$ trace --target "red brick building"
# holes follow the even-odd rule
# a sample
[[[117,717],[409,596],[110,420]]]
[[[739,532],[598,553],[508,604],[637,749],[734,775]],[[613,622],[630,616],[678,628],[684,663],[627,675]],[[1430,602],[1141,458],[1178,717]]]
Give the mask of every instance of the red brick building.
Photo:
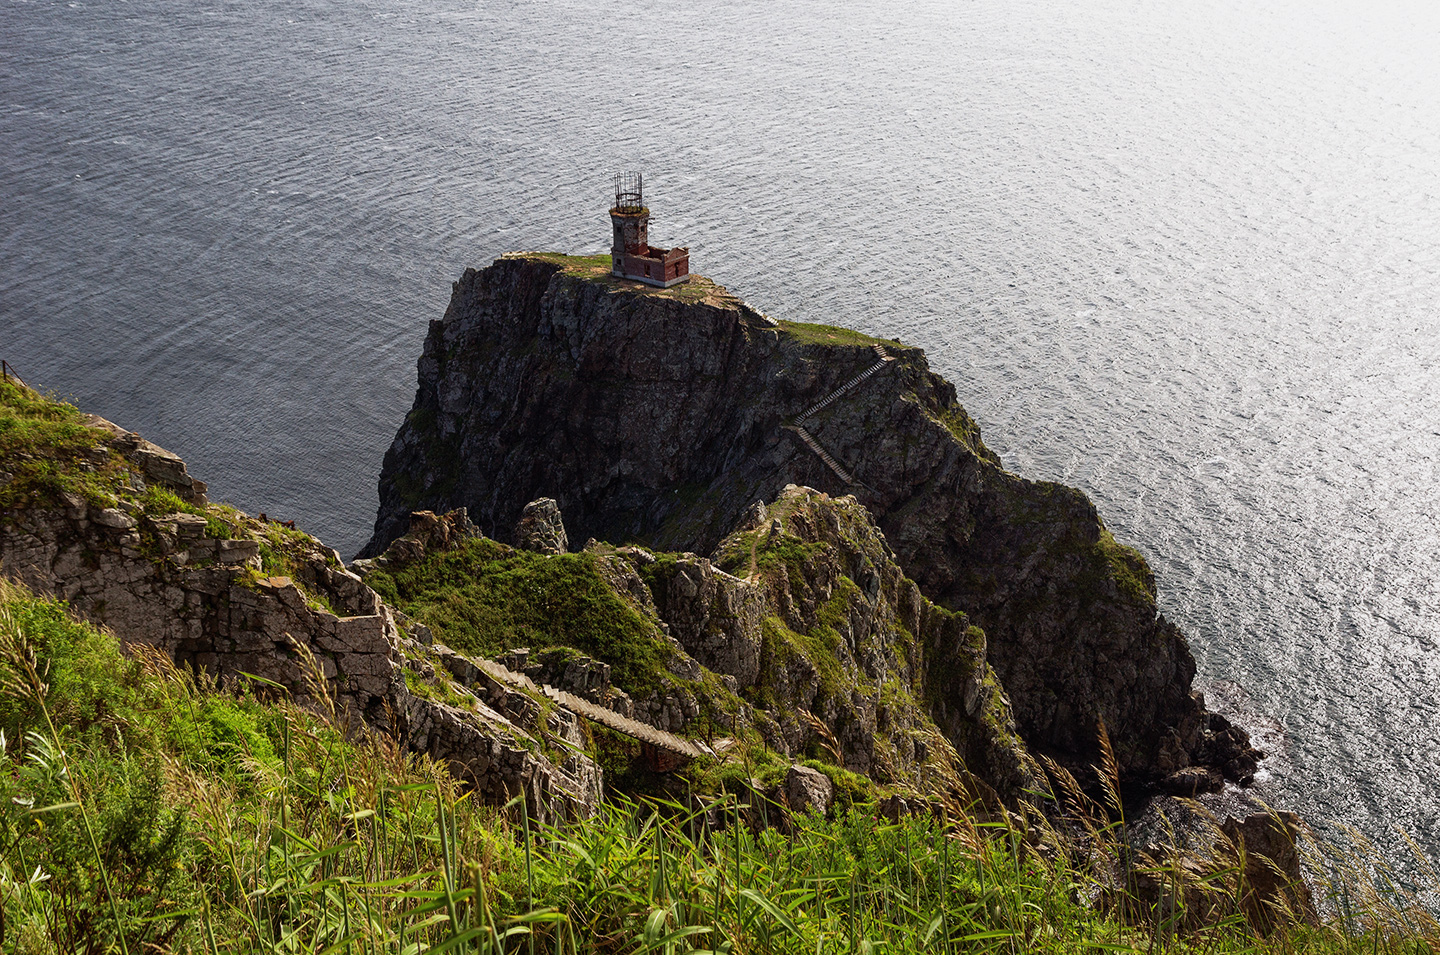
[[[648,242],[649,209],[644,205],[642,176],[638,173],[620,173],[615,176],[615,203],[610,212],[613,227],[612,260],[612,274],[667,289],[688,279],[688,246],[669,249],[651,247]]]

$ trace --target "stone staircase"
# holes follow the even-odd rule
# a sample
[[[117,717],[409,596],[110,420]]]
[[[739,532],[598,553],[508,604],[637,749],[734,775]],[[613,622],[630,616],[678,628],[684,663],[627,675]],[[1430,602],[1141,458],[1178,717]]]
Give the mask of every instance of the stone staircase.
[[[895,359],[887,354],[881,346],[875,345],[871,347],[877,355],[879,360],[841,385],[797,417],[796,421],[803,421],[828,407],[845,394],[858,385],[871,377]]]
[[[879,360],[851,378],[800,414],[792,425],[782,425],[797,434],[805,445],[843,481],[848,485],[860,483],[831,455],[827,452],[800,423],[822,411],[857,386],[870,378],[895,359],[886,352],[882,346],[876,344],[871,347]]]
[[[843,481],[847,484],[856,484],[855,480],[829,453],[824,450],[807,430],[799,425],[794,425],[789,428],[796,432],[803,442]]]

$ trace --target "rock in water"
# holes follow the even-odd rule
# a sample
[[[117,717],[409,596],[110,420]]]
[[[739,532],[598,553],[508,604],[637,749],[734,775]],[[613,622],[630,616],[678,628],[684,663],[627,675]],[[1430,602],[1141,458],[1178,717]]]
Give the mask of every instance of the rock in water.
[[[1102,720],[1126,782],[1153,782],[1242,745],[1213,746],[1206,712],[1189,691],[1196,666],[1182,633],[1156,613],[1154,578],[1140,554],[1114,540],[1083,493],[1061,485],[1027,480],[1004,470],[957,399],[954,386],[933,374],[920,350],[828,326],[765,321],[722,288],[696,275],[684,286],[662,291],[615,280],[599,260],[517,253],[460,278],[443,321],[432,322],[420,362],[417,399],[384,459],[375,532],[364,553],[377,554],[404,532],[411,510],[468,507],[481,527],[512,527],[527,503],[553,488],[577,537],[622,542],[640,539],[659,549],[709,554],[733,527],[765,518],[748,512],[757,498],[771,502],[791,483],[837,494],[853,493],[874,516],[904,570],[927,596],[984,629],[988,656],[1010,699],[1020,733],[1034,749],[1080,767],[1099,763]],[[1231,758],[1222,767],[1237,776],[1247,768]]]
[[[559,506],[553,498],[540,498],[526,505],[515,529],[515,544],[518,548],[544,554],[562,554],[568,552],[568,541]]]

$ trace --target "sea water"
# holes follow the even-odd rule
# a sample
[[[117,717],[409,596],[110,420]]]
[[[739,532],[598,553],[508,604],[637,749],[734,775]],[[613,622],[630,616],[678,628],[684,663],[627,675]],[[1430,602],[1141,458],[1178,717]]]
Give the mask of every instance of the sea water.
[[[1244,713],[1270,749],[1259,791],[1315,820],[1351,822],[1390,848],[1400,825],[1440,852],[1440,661],[1438,306],[1440,292],[1440,7],[1423,0],[927,0],[819,5],[791,0],[713,4],[556,0],[0,0],[0,355],[24,376],[179,452],[219,499],[298,523],[348,554],[369,536],[380,459],[413,396],[415,358],[458,273],[514,249],[600,250],[607,246],[610,175],[643,169],[657,244],[689,244],[692,264],[775,316],[843,324],[924,346],[1011,470],[1082,487],[1119,538],[1140,547],[1157,572],[1162,610],[1189,633],[1210,699]]]

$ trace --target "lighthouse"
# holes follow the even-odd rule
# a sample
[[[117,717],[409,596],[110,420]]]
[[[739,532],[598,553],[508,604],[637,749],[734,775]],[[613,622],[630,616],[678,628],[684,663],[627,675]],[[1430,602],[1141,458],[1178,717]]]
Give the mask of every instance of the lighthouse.
[[[615,175],[615,200],[610,212],[613,228],[612,257],[612,275],[663,288],[668,288],[688,280],[688,247],[656,248],[648,244],[649,209],[644,204],[642,174],[638,172],[622,172]]]

